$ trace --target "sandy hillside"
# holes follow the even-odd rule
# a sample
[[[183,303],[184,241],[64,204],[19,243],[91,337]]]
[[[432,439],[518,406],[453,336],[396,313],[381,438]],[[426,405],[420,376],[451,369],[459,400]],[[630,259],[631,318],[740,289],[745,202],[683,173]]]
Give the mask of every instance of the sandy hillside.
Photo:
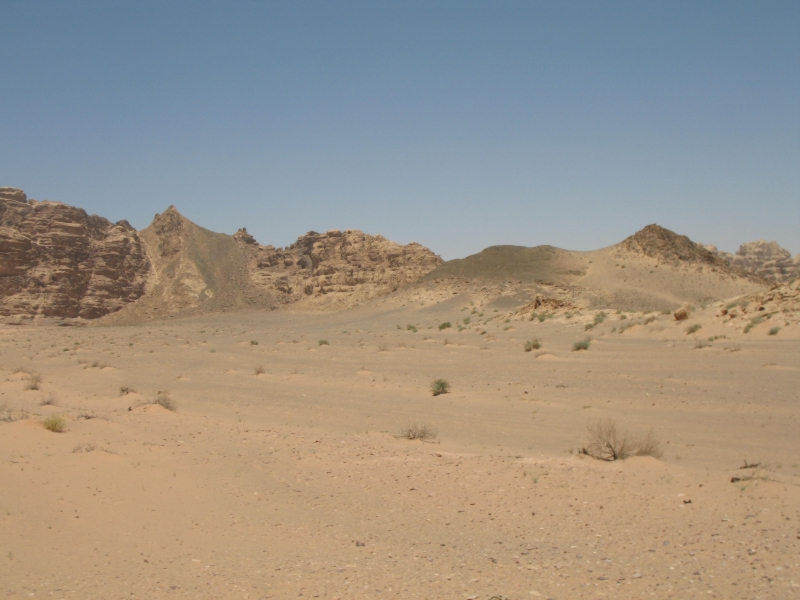
[[[671,315],[569,309],[517,315],[475,295],[397,303],[388,298],[339,314],[277,311],[216,315],[131,326],[59,327],[4,327],[0,333],[0,592],[8,597],[97,598],[508,598],[793,598],[800,593],[800,463],[798,456],[800,325],[783,309],[746,331],[739,320],[720,316],[725,304],[696,309],[680,323]],[[664,453],[608,463],[579,453],[590,444],[586,425],[608,418],[636,437],[653,430]],[[434,427],[439,435],[427,442],[396,437],[410,422]],[[55,414],[67,420],[64,433],[46,431],[40,421]],[[437,377],[450,381],[450,393],[432,397],[428,387]],[[588,350],[571,350],[591,335]],[[535,339],[539,346],[526,353],[522,345]],[[153,404],[159,395],[174,411]]]

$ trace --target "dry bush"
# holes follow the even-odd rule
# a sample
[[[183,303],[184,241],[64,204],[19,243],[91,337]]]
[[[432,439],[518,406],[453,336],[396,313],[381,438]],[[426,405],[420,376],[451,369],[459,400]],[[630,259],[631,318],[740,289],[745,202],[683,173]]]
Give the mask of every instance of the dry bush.
[[[587,338],[584,340],[573,343],[572,351],[588,350],[591,342],[591,338]]]
[[[40,401],[40,406],[56,405],[56,400],[52,394],[50,394],[45,398]]]
[[[660,442],[652,429],[642,438],[637,437],[626,431],[618,428],[615,422],[611,418],[590,423],[587,427],[589,438],[589,444],[580,452],[601,460],[611,461],[623,460],[631,456],[652,456],[659,459],[663,453]]]
[[[40,390],[41,376],[37,373],[29,373],[27,378],[27,382],[25,388],[27,390]]]
[[[53,432],[60,433],[66,430],[66,420],[60,415],[50,415],[41,421],[42,425],[48,430]]]
[[[131,393],[135,393],[135,390],[133,389],[129,386],[120,386],[120,395],[123,396]]]
[[[436,438],[438,434],[438,430],[426,423],[419,423],[410,421],[407,425],[402,428],[398,436],[398,437],[410,440],[422,440],[420,441],[432,440]]]
[[[437,395],[448,393],[450,388],[450,383],[443,379],[436,379],[431,385],[431,391],[433,396],[439,396]]]
[[[256,375],[257,376],[265,373],[265,371],[264,367],[259,365],[260,366],[255,367],[254,371],[254,375]]]
[[[378,352],[384,352],[388,351],[388,344],[384,343],[386,342],[382,342],[378,344]]]
[[[538,339],[535,338],[525,342],[524,347],[524,352],[529,352],[535,349],[540,349],[541,345]]]
[[[155,398],[154,403],[159,405],[166,409],[171,411],[175,411],[177,407],[175,401],[171,397],[169,391],[158,391]]]

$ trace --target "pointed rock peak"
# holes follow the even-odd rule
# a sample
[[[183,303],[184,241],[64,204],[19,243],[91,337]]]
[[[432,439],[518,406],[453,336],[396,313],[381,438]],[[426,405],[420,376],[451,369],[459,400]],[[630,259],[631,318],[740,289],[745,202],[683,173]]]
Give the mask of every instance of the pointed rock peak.
[[[679,235],[674,232],[656,224],[651,224],[629,237],[619,244],[624,250],[643,254],[654,258],[658,258],[668,261],[714,262],[714,255],[707,249],[699,244],[693,242],[686,236]]]

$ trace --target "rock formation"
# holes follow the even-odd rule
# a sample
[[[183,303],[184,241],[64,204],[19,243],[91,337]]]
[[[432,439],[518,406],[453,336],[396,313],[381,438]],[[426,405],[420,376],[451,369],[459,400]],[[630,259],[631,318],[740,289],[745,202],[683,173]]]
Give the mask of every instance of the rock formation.
[[[356,230],[331,230],[324,234],[310,232],[285,249],[277,249],[272,246],[264,246],[248,241],[249,236],[243,228],[237,235],[241,246],[250,252],[250,275],[256,286],[270,292],[283,303],[299,302],[309,306],[348,306],[367,299],[394,291],[431,271],[444,261],[419,243],[400,245],[381,236],[372,236]]]
[[[137,232],[125,220],[114,223],[76,208],[57,202],[29,200],[21,189],[0,188],[0,316],[38,316],[96,318],[116,311],[144,295],[150,265]]]
[[[776,283],[784,283],[800,277],[800,255],[792,257],[789,251],[785,249],[775,242],[769,242],[765,240],[759,240],[741,245],[735,254],[717,250],[716,245],[705,246],[711,253],[743,269],[754,273],[766,279]]]

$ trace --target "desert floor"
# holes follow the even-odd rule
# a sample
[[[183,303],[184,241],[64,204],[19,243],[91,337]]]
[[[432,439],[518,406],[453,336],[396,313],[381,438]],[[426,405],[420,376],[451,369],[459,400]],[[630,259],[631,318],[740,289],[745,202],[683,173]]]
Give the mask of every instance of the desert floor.
[[[427,598],[431,599],[626,598],[800,598],[800,334],[788,328],[771,337],[763,326],[744,334],[708,318],[694,335],[667,314],[619,333],[635,316],[612,314],[592,330],[589,350],[571,351],[593,313],[524,322],[458,298],[431,306],[373,305],[339,313],[268,312],[224,315],[123,327],[5,327],[0,335],[0,596],[70,598]],[[662,442],[663,456],[604,462],[579,454],[588,442],[587,425],[608,417],[637,436],[653,429]],[[411,421],[438,428],[434,442],[413,441],[396,436]],[[48,432],[40,421],[53,413],[67,418],[65,433]],[[451,382],[451,393],[432,397],[429,384],[439,377]],[[152,403],[158,392],[169,392],[175,411]],[[524,352],[525,340],[540,339],[541,349]],[[745,460],[762,467],[740,470]]]

